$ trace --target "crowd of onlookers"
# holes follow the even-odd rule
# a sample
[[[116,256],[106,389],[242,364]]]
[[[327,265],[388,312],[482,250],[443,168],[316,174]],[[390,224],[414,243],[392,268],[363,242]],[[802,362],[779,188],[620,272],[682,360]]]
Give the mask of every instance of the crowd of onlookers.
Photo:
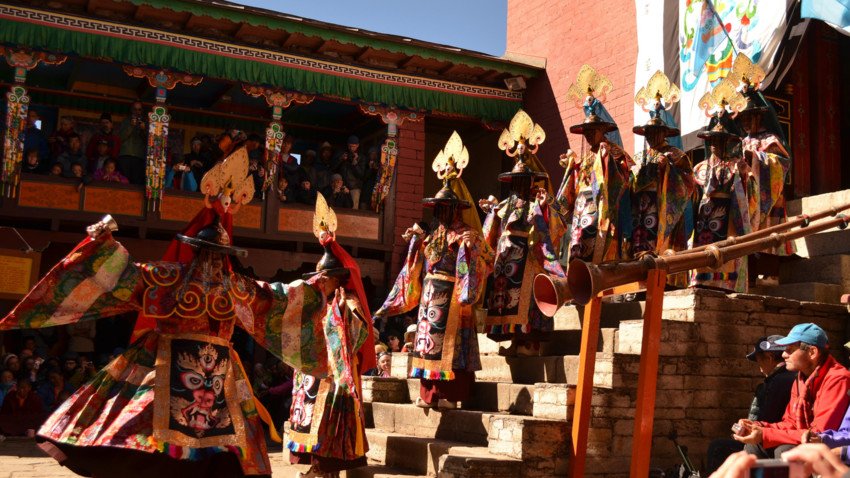
[[[122,352],[126,345],[132,323],[122,322],[119,317],[93,322],[83,322],[63,327],[54,327],[24,333],[5,334],[3,348],[8,352],[0,356],[0,435],[18,436],[33,435],[43,420],[78,388],[94,377],[97,371]]]
[[[306,149],[299,154],[292,151],[294,138],[288,134],[284,139],[278,164],[269,164],[266,157],[264,136],[229,128],[216,137],[209,135],[198,135],[191,139],[190,151],[184,155],[168,150],[165,188],[197,192],[203,175],[233,150],[244,145],[249,154],[250,168],[256,191],[275,194],[282,203],[315,204],[317,193],[322,193],[333,208],[369,208],[371,196],[380,175],[380,155],[377,147],[373,147],[363,154],[358,136],[349,136],[346,146],[337,149],[329,141],[322,142],[317,149]],[[148,125],[143,105],[137,101],[131,107],[129,115],[118,124],[114,124],[110,113],[102,113],[98,129],[85,145],[72,117],[62,117],[56,130],[48,136],[39,128],[39,114],[34,110],[29,110],[24,135],[24,156],[22,172],[80,179],[81,185],[96,182],[110,182],[145,185]]]

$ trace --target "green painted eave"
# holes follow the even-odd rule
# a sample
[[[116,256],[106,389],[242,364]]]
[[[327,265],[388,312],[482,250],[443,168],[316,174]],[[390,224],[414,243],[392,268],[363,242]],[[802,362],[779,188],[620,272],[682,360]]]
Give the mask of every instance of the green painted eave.
[[[208,0],[126,0],[135,5],[144,5],[159,9],[166,9],[176,12],[227,20],[237,23],[243,23],[307,35],[354,45],[361,47],[368,47],[425,58],[503,72],[518,76],[535,77],[542,71],[535,67],[475,52],[464,51],[458,48],[419,41],[406,42],[400,37],[394,41],[393,36],[305,19],[276,12],[225,2],[212,2]]]

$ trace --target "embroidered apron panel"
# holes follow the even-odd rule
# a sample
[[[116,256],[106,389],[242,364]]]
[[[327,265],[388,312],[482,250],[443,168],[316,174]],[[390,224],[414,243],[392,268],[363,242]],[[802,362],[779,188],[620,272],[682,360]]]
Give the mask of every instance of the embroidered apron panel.
[[[579,192],[575,204],[572,222],[572,231],[570,241],[570,249],[569,256],[570,260],[580,259],[588,262],[592,261],[594,253],[599,221],[598,206],[594,197],[593,191],[588,188]]]

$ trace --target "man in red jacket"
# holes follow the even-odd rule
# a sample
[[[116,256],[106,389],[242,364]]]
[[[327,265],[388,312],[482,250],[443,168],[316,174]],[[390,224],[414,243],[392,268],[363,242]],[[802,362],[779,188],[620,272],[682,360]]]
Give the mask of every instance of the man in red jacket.
[[[791,389],[791,397],[781,421],[772,423],[752,421],[745,419],[739,420],[733,438],[745,444],[748,452],[762,458],[780,458],[781,453],[801,443],[803,434],[808,431],[814,432],[835,429],[839,426],[850,403],[850,372],[835,361],[828,351],[829,343],[827,335],[823,329],[811,322],[796,325],[785,338],[779,339],[775,343],[786,347],[783,356],[788,370],[797,372],[797,378]]]

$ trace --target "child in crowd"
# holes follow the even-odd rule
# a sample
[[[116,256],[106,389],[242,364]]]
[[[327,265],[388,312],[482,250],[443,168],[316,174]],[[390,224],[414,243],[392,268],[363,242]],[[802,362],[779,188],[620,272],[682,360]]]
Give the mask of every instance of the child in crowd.
[[[124,184],[128,184],[129,180],[117,170],[117,160],[109,158],[104,162],[102,167],[95,171],[94,176],[94,181],[115,182]]]

